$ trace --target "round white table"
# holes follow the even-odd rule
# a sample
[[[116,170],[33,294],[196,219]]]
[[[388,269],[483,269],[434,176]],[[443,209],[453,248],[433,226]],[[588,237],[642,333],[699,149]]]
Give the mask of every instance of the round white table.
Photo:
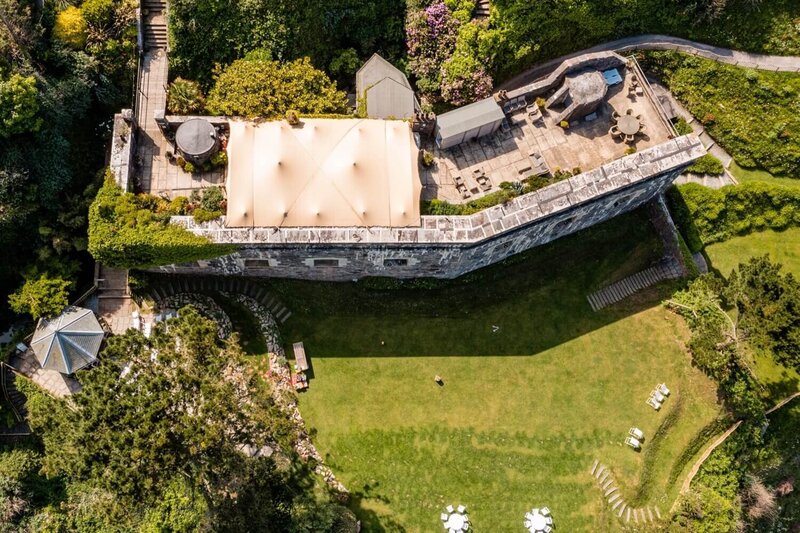
[[[532,516],[531,521],[531,526],[534,531],[544,531],[547,524],[545,516],[539,513],[537,513]]]
[[[457,513],[452,513],[448,518],[448,520],[444,523],[444,527],[450,530],[454,530],[459,531],[463,530],[464,526],[466,522],[466,518],[464,515]]]

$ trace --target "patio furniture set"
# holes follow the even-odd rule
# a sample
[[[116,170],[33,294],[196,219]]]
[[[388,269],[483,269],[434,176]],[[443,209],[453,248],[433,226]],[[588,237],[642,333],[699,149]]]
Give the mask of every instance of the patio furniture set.
[[[459,505],[456,509],[451,505],[446,506],[446,513],[442,513],[440,517],[443,523],[444,528],[450,533],[457,533],[464,532],[469,530],[469,520],[465,506]]]
[[[661,383],[652,390],[646,403],[652,407],[656,411],[660,410],[662,404],[670,394],[670,391],[664,383]]]
[[[453,505],[448,505],[445,512],[441,513],[440,518],[444,528],[450,533],[460,533],[469,531],[470,525],[468,514],[464,505],[459,505],[455,509]],[[534,508],[525,514],[523,526],[531,533],[551,533],[554,527],[553,520],[549,508],[545,507],[541,508]]]
[[[643,96],[644,93],[642,88],[636,75],[633,75],[631,83],[628,88],[628,92],[629,96],[632,95],[639,96]]]
[[[542,508],[534,508],[529,512],[525,514],[525,518],[524,525],[530,533],[549,533],[553,531],[553,520],[550,514],[549,508],[546,507]]]
[[[297,390],[305,390],[308,386],[308,380],[305,373],[309,368],[304,348],[303,342],[297,342],[292,345],[294,356],[296,362],[293,368],[292,377],[292,383],[296,391]]]
[[[477,183],[478,187],[471,190],[462,175],[458,174],[455,174],[454,179],[457,190],[463,199],[466,199],[472,196],[473,192],[477,192],[478,188],[485,192],[491,190],[492,186],[491,180],[486,175],[482,169],[474,169],[472,175],[472,179]]]
[[[609,134],[614,138],[618,138],[623,139],[627,144],[634,144],[637,135],[644,134],[646,131],[645,125],[641,122],[642,115],[633,115],[634,111],[629,108],[623,116],[616,111],[612,112],[612,119],[614,123],[609,130]]]
[[[636,427],[630,427],[628,435],[625,440],[625,444],[636,450],[639,450],[644,439],[644,432],[640,429]]]

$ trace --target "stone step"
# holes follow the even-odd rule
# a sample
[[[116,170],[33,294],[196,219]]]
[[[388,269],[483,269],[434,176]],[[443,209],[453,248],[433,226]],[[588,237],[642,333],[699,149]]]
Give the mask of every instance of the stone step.
[[[284,323],[291,317],[292,313],[290,312],[289,312],[281,319],[281,323]]]

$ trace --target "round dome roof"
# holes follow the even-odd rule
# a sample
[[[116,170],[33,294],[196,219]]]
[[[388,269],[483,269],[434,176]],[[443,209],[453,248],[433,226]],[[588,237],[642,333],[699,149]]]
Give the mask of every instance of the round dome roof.
[[[177,130],[175,138],[178,148],[187,155],[200,156],[205,155],[216,146],[217,138],[217,134],[214,128],[208,121],[201,118],[192,118],[180,125]]]

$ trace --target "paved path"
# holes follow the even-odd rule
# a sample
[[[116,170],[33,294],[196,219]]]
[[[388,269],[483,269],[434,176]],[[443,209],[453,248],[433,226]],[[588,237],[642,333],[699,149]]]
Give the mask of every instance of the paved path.
[[[536,66],[503,83],[497,90],[506,90],[515,89],[528,84],[543,76],[563,61],[587,53],[605,51],[615,51],[621,53],[637,50],[675,50],[738,66],[775,71],[800,72],[800,56],[779,56],[755,54],[722,48],[671,36],[652,34],[638,35],[604,43],[587,49],[563,56]]]
[[[97,313],[112,334],[123,334],[131,326],[131,314],[134,309],[128,285],[128,270],[112,269],[100,264],[96,283],[98,288],[97,293],[98,308]]]
[[[81,390],[81,384],[73,377],[64,375],[54,370],[42,368],[32,349],[30,348],[21,354],[17,353],[11,357],[9,364],[15,371],[31,380],[45,390],[49,392],[54,396],[59,398],[71,395]]]
[[[629,523],[632,515],[636,524],[643,523],[653,523],[658,520],[661,520],[661,514],[658,507],[634,508],[629,506],[625,501],[619,489],[609,468],[595,459],[591,468],[591,474],[595,479],[612,513],[616,515],[619,520],[622,520],[623,514],[625,514],[625,524]]]

